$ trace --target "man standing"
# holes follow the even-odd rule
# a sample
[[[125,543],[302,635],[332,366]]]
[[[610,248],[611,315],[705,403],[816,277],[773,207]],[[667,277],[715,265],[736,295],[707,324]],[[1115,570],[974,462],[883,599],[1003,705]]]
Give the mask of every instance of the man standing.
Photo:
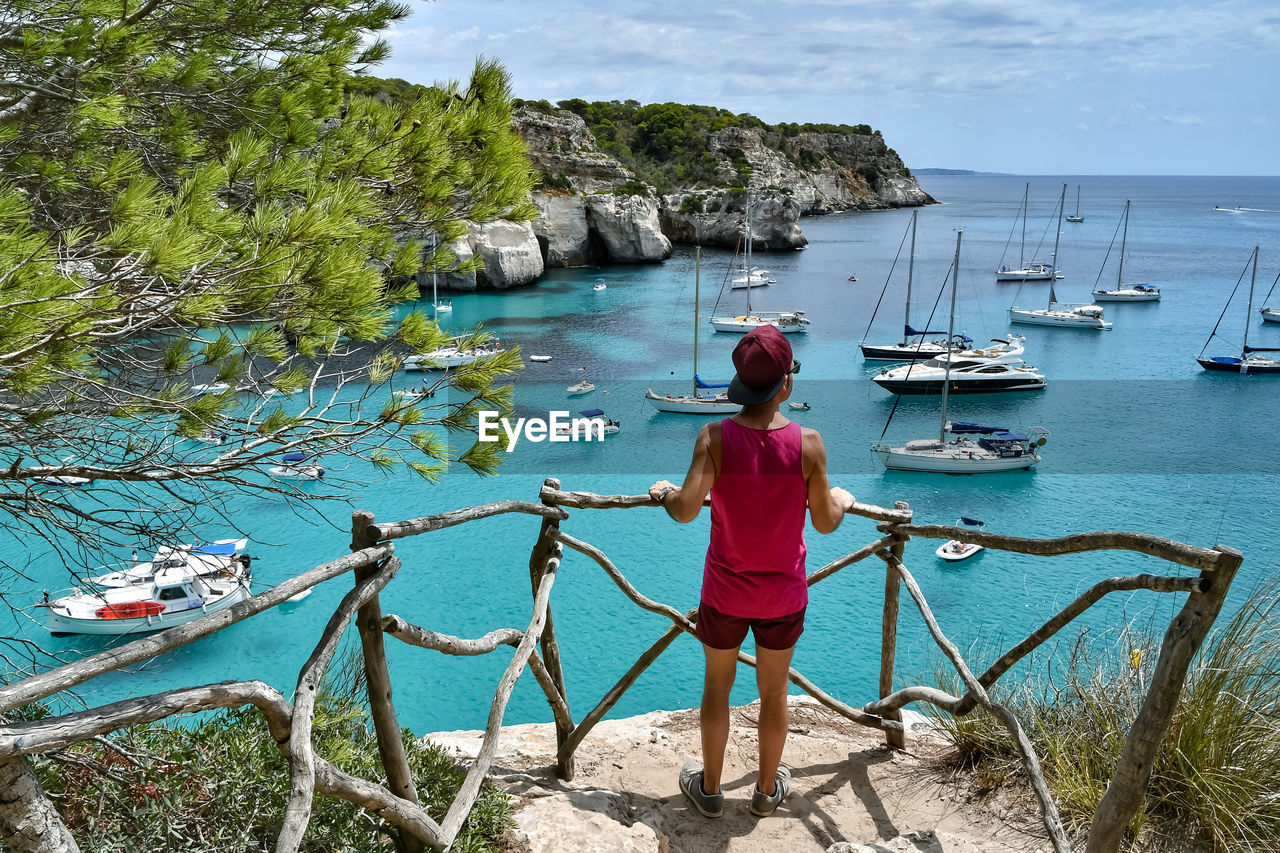
[[[754,635],[757,655],[757,683],[761,704],[758,725],[759,774],[749,810],[760,817],[771,815],[790,790],[790,771],[780,763],[788,729],[787,676],[795,644],[802,632],[807,596],[803,530],[807,506],[814,528],[824,534],[834,531],[855,500],[846,490],[828,487],[825,445],[817,431],[791,422],[778,411],[790,395],[801,364],[793,361],[791,346],[776,326],[764,325],[746,334],[732,352],[736,375],[727,392],[731,401],[744,405],[739,414],[702,428],[696,441],[692,462],[682,487],[662,479],[649,490],[675,521],[686,523],[696,518],[707,495],[711,495],[712,523],[697,621],[697,635],[704,647],[706,666],[701,713],[703,763],[687,762],[680,772],[680,788],[705,817],[721,817],[724,798],[720,786],[729,729],[729,696],[735,678],[738,651],[749,629]]]

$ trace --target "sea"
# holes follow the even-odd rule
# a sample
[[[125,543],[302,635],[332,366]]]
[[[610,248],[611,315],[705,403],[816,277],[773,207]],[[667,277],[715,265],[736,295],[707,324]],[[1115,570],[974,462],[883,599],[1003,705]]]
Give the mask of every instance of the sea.
[[[832,483],[882,507],[905,500],[921,522],[952,523],[961,516],[982,520],[988,531],[1041,538],[1095,530],[1138,530],[1202,546],[1230,545],[1246,555],[1228,604],[1229,613],[1280,568],[1280,377],[1205,373],[1196,355],[1239,355],[1246,328],[1251,346],[1280,346],[1280,324],[1263,324],[1257,314],[1280,271],[1280,177],[924,176],[920,185],[940,203],[918,209],[910,321],[916,328],[947,329],[951,262],[960,239],[955,328],[980,342],[1014,333],[1026,336],[1026,360],[1049,378],[1044,391],[952,397],[947,417],[1050,432],[1036,470],[977,476],[886,473],[868,450],[874,442],[936,437],[942,419],[938,397],[894,398],[869,380],[884,365],[861,360],[857,343],[899,341],[906,308],[910,209],[804,217],[805,250],[754,257],[778,282],[750,293],[757,310],[806,310],[809,333],[790,337],[801,366],[793,397],[811,409],[787,414],[825,436]],[[699,374],[708,381],[728,381],[736,336],[712,333],[706,317],[745,308],[745,294],[723,286],[733,258],[726,250],[678,246],[666,263],[549,271],[536,286],[456,295],[441,325],[457,334],[481,325],[526,355],[550,355],[551,362],[527,364],[514,380],[516,417],[601,408],[623,428],[603,442],[519,442],[505,457],[498,476],[481,477],[457,465],[433,485],[404,470],[383,473],[355,459],[326,458],[327,478],[304,488],[328,498],[312,510],[260,495],[210,492],[208,517],[190,524],[191,540],[251,536],[255,587],[261,590],[348,552],[350,511],[364,508],[388,522],[504,499],[536,500],[544,477],[558,477],[566,489],[637,495],[658,479],[681,480],[703,418],[659,413],[645,405],[645,388],[686,393],[692,386],[696,322]],[[1104,578],[1141,572],[1191,574],[1151,557],[1115,551],[1036,558],[989,550],[958,564],[936,558],[937,541],[908,542],[905,556],[942,628],[980,670],[1091,585]],[[510,514],[396,542],[404,566],[381,598],[383,610],[430,629],[466,638],[528,623],[531,601],[527,559],[539,529],[537,518]],[[93,704],[222,680],[260,679],[288,695],[350,579],[321,584],[312,594],[148,662],[81,685],[73,702]],[[571,710],[584,715],[670,623],[631,604],[592,560],[567,552],[551,598]],[[816,585],[793,665],[828,693],[857,706],[876,697],[885,566],[870,558]],[[655,509],[572,510],[562,529],[601,548],[642,594],[683,611],[696,605],[710,519],[679,525]],[[509,650],[459,659],[388,641],[395,704],[403,724],[416,732],[482,728]],[[25,573],[8,578],[0,633],[31,645],[10,642],[4,664],[13,679],[20,665],[42,668],[121,643],[123,638],[49,637],[32,602],[72,580],[52,546],[14,531],[0,555]],[[1061,225],[1056,298],[1087,303],[1093,286],[1115,286],[1121,212],[1131,202],[1123,280],[1160,286],[1160,303],[1105,305],[1114,329],[1106,332],[1009,325],[1006,309],[1047,304],[1048,285],[996,283],[1000,263],[1050,259],[1063,184],[1071,213],[1079,186],[1081,222]],[[1110,595],[1009,678],[1048,677],[1049,664],[1082,633],[1104,651],[1125,630],[1161,633],[1185,596],[1136,592]],[[701,697],[702,655],[696,639],[681,636],[612,709],[610,717],[695,706]],[[932,684],[946,666],[910,600],[903,595],[896,676],[899,684]],[[874,522],[850,516],[833,535],[806,530],[810,570],[878,538]],[[552,719],[533,677],[524,675],[505,714],[508,724]],[[732,699],[753,699],[754,679],[744,670]],[[1251,312],[1247,314],[1253,247],[1261,247]],[[1026,244],[1015,219],[1029,183]],[[597,389],[571,398],[566,388],[586,377]],[[422,383],[421,374],[397,377],[398,388]]]

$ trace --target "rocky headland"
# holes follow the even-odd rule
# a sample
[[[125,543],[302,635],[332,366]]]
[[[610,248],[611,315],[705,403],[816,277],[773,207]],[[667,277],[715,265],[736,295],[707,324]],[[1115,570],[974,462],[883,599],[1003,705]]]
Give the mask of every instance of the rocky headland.
[[[546,269],[617,263],[658,263],[671,256],[673,242],[737,248],[742,240],[747,202],[751,205],[752,251],[757,252],[795,250],[808,244],[800,225],[800,217],[852,210],[888,209],[934,203],[879,133],[867,127],[812,130],[805,126],[732,125],[708,130],[694,140],[699,152],[695,170],[680,164],[666,170],[661,180],[650,183],[606,149],[631,150],[615,141],[601,145],[580,114],[541,102],[516,109],[512,129],[524,139],[532,167],[541,177],[532,199],[539,213],[531,223],[499,222],[474,226],[451,246],[461,261],[478,255],[484,262],[479,272],[441,275],[440,286],[450,290],[501,289],[535,282]]]

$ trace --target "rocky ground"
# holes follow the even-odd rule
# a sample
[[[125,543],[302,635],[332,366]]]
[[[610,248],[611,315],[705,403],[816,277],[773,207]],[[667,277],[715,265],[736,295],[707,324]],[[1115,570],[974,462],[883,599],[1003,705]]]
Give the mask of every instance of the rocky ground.
[[[768,850],[824,853],[879,853],[883,851],[929,851],[933,853],[977,853],[1049,851],[1031,798],[1015,802],[974,799],[964,781],[940,767],[946,747],[916,720],[906,752],[888,751],[879,732],[856,726],[805,697],[792,697],[791,731],[784,760],[793,770],[793,791],[773,817],[758,820],[747,811],[755,778],[755,706],[735,709],[725,771],[726,815],[710,821],[691,809],[677,787],[677,772],[683,761],[700,756],[697,711],[659,712],[599,724],[580,746],[576,758],[576,779],[564,784],[552,772],[556,737],[551,723],[507,727],[503,732],[491,781],[517,797],[517,846],[532,853],[642,853],[742,853]],[[448,732],[427,736],[463,759],[475,757],[481,732]]]

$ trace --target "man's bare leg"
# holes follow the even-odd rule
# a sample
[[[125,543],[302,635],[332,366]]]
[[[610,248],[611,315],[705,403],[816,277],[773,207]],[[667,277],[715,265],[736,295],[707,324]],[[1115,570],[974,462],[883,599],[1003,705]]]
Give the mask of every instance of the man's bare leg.
[[[700,716],[700,723],[703,757],[703,793],[714,794],[719,792],[730,725],[729,698],[736,674],[738,649],[714,649],[704,645],[706,668]]]
[[[761,703],[758,724],[759,756],[759,771],[758,786],[761,792],[770,796],[774,794],[777,771],[781,760],[788,731],[788,712],[787,697],[788,671],[794,649],[772,650],[757,646],[756,652],[757,662],[756,676]],[[706,741],[704,722],[704,752]]]

